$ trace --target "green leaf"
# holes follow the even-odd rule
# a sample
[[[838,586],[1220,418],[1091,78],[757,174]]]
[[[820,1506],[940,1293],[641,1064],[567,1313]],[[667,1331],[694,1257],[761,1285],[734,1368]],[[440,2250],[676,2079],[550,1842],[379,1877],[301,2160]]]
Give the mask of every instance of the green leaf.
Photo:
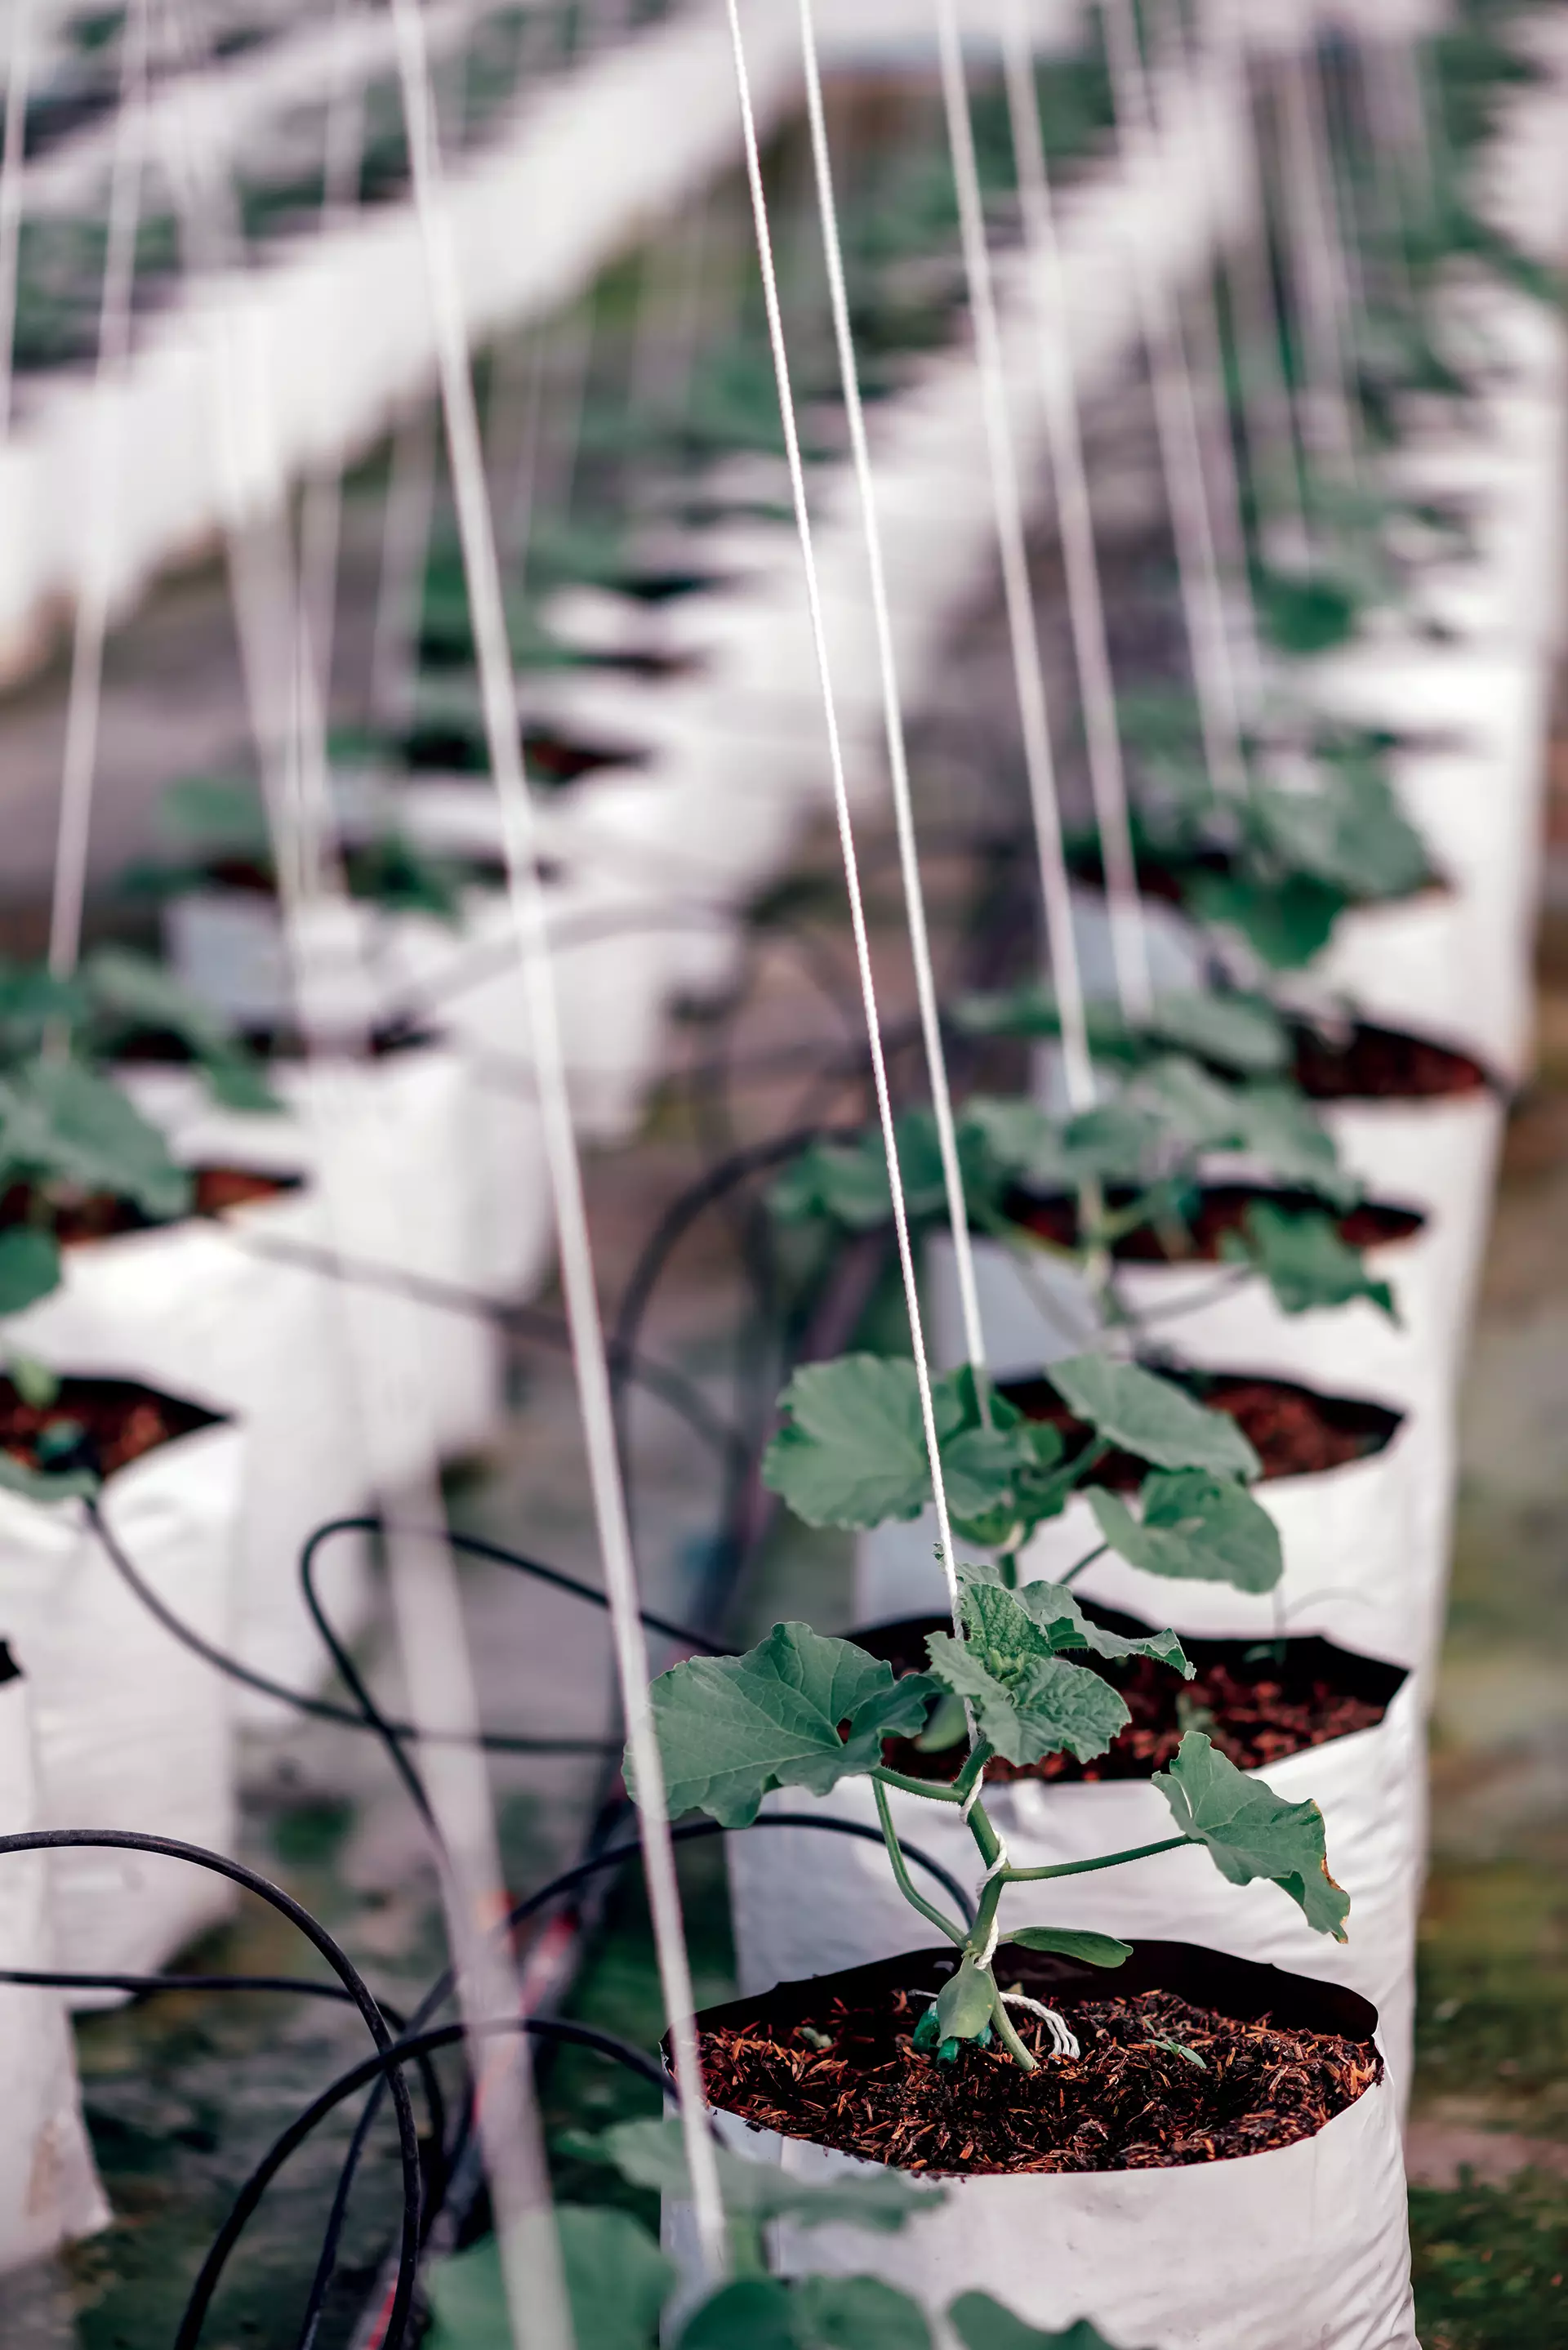
[[[53,1234],[29,1226],[15,1226],[0,1232],[0,1315],[20,1312],[52,1292],[59,1284],[61,1270],[59,1250]]]
[[[1365,1296],[1397,1324],[1399,1320],[1390,1284],[1368,1275],[1362,1252],[1342,1240],[1335,1220],[1320,1211],[1288,1211],[1259,1201],[1248,1206],[1242,1232],[1223,1235],[1222,1253],[1234,1262],[1247,1263],[1262,1274],[1282,1310],[1289,1315],[1337,1306]]]
[[[661,2252],[646,2227],[628,2213],[607,2209],[564,2205],[554,2211],[576,2350],[655,2350],[662,2309],[678,2279],[674,2263]],[[499,2246],[490,2235],[468,2250],[430,2263],[423,2281],[433,2320],[423,2350],[513,2350]]]
[[[820,2182],[790,2177],[770,2162],[756,2162],[722,2147],[715,2149],[721,2193],[727,2213],[763,2221],[787,2216],[807,2226],[839,2222],[892,2233],[941,2201],[940,2192],[917,2186],[896,2170],[844,2173]],[[621,2122],[596,2138],[574,2140],[574,2151],[610,2164],[629,2184],[684,2200],[691,2197],[681,2126],[676,2116]]]
[[[1149,1635],[1127,1637],[1106,1631],[1086,1617],[1070,1590],[1043,1580],[1026,1584],[1013,1595],[1035,1626],[1045,1635],[1054,1654],[1086,1650],[1112,1660],[1134,1656],[1148,1658],[1179,1671],[1190,1680],[1196,1669],[1187,1659],[1177,1636],[1168,1628]],[[1091,1491],[1091,1506],[1098,1496]]]
[[[50,1504],[94,1494],[99,1490],[100,1480],[90,1471],[48,1471],[36,1470],[6,1451],[0,1451],[0,1487],[30,1501]]]
[[[128,1199],[151,1217],[168,1218],[187,1212],[192,1196],[191,1177],[171,1159],[164,1139],[110,1082],[70,1059],[41,1056],[16,1069],[0,1087],[0,1155],[10,1166],[42,1180],[63,1180]]]
[[[1092,1489],[1087,1496],[1101,1533],[1111,1548],[1137,1568],[1172,1579],[1223,1582],[1251,1594],[1274,1589],[1282,1575],[1282,1552],[1277,1525],[1258,1502],[1241,1486],[1199,1471],[1151,1473],[1141,1489],[1141,1523],[1120,1496],[1106,1489]]]
[[[820,1636],[802,1623],[776,1625],[764,1640],[739,1659],[691,1659],[656,1679],[650,1695],[671,1814],[701,1808],[728,1827],[745,1826],[755,1817],[764,1794],[782,1785],[798,1786],[822,1795],[845,1776],[867,1773],[878,1764],[883,1739],[920,1730],[936,1687],[927,1676],[911,1675],[896,1681],[891,1666],[843,1640]]]
[[[57,1400],[61,1384],[59,1376],[53,1368],[29,1356],[12,1351],[8,1363],[9,1376],[17,1393],[26,1403],[36,1409],[47,1409]]]
[[[126,1025],[166,1031],[184,1039],[197,1053],[226,1046],[233,1034],[229,1024],[208,1002],[193,993],[167,968],[151,959],[120,948],[108,947],[98,950],[83,962],[83,973],[95,1010],[109,1013]]]
[[[970,2291],[957,2297],[949,2308],[949,2320],[967,2350],[1114,2350],[1088,2319],[1080,2319],[1061,2332],[1045,2332],[1024,2322],[986,2293]]]
[[[792,2290],[796,2341],[803,2350],[930,2350],[930,2329],[919,2303],[898,2289],[874,2277],[805,2276]]]
[[[799,1370],[779,1399],[787,1421],[763,1455],[763,1479],[809,1525],[867,1529],[890,1519],[913,1519],[930,1497],[931,1485],[915,1367],[909,1361],[858,1354]]]
[[[993,1981],[989,1970],[979,1966],[973,1953],[966,1950],[952,1975],[946,1981],[935,2002],[936,2031],[939,2040],[971,2041],[990,2027],[992,2002]]]
[[[1335,1141],[1304,1098],[1288,1086],[1259,1085],[1234,1090],[1235,1146],[1261,1159],[1277,1180],[1301,1183],[1334,1203],[1348,1207],[1360,1196],[1360,1185],[1340,1167]]]
[[[1272,644],[1284,654],[1303,657],[1323,652],[1347,640],[1355,631],[1361,599],[1346,582],[1322,572],[1295,577],[1269,572],[1255,579],[1254,592],[1260,620]]]
[[[1156,997],[1147,1024],[1151,1035],[1218,1066],[1248,1075],[1262,1075],[1283,1068],[1290,1057],[1289,1039],[1283,1022],[1264,998],[1251,995],[1187,991],[1165,993]]]
[[[277,1114],[286,1107],[268,1083],[262,1064],[250,1055],[232,1051],[210,1055],[202,1062],[202,1074],[209,1092],[216,1105],[233,1111],[254,1114]]]
[[[1132,1946],[1113,1937],[1094,1932],[1046,1928],[1027,1928],[1008,1931],[1004,1941],[1027,1950],[1067,1957],[1083,1963],[1108,1969],[1121,1966],[1132,1953]]]
[[[1264,963],[1274,970],[1294,970],[1307,963],[1325,947],[1348,900],[1348,892],[1309,875],[1294,875],[1278,882],[1257,879],[1244,873],[1226,873],[1199,869],[1182,877],[1183,907],[1199,920],[1212,926],[1229,925],[1239,931]]]
[[[1250,817],[1270,855],[1286,866],[1360,900],[1403,896],[1423,886],[1430,872],[1422,839],[1406,817],[1388,778],[1370,759],[1360,755],[1318,764],[1310,787],[1256,786],[1249,806]]]
[[[802,2350],[794,2293],[783,2280],[769,2276],[738,2278],[721,2287],[693,2311],[679,2336],[680,2350]]]
[[[1229,1417],[1205,1409],[1173,1382],[1137,1366],[1087,1353],[1050,1366],[1047,1378],[1075,1414],[1106,1440],[1158,1468],[1203,1468],[1219,1474],[1258,1475],[1262,1465],[1247,1439]]]
[[[1188,1731],[1168,1771],[1153,1775],[1183,1835],[1206,1846],[1224,1877],[1240,1886],[1260,1878],[1274,1881],[1300,1906],[1312,1928],[1345,1942],[1349,1898],[1328,1873],[1323,1815],[1315,1802],[1289,1803],[1276,1796],[1263,1783],[1239,1771],[1201,1732]]]
[[[993,1585],[971,1583],[963,1589],[961,1607],[965,1638],[937,1633],[927,1639],[931,1673],[946,1689],[973,1704],[978,1726],[1003,1757],[1021,1767],[1065,1748],[1083,1761],[1103,1752],[1130,1717],[1122,1698],[1101,1675],[1056,1657],[1050,1635],[1036,1623],[1016,1595]]]
[[[659,2316],[676,2282],[675,2264],[663,2254],[646,2228],[629,2215],[611,2209],[557,2206],[556,2217],[576,2350],[649,2350],[658,2338]]]

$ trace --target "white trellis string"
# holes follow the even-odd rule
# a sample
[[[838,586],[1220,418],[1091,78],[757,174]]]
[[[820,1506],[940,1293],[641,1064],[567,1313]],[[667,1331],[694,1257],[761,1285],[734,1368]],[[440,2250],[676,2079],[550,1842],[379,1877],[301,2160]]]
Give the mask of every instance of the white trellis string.
[[[342,472],[335,462],[312,474],[306,486],[300,519],[300,662],[308,665],[318,709],[329,712],[335,641],[337,586],[342,513]],[[353,71],[353,35],[361,0],[334,0],[334,14],[339,37],[325,127],[322,200],[318,232],[324,236],[341,227],[358,206],[367,109],[363,83]]]
[[[924,1440],[931,1475],[940,1553],[955,1627],[960,1620],[960,1596],[920,1304],[883,1044],[818,574],[753,107],[737,0],[726,0],[742,121],[743,151],[794,515],[801,548],[808,620],[823,708],[832,789],[870,1059],[890,1192],[898,1251],[910,1331]]]
[[[1002,57],[1015,163],[1025,230],[1039,286],[1040,379],[1046,419],[1092,795],[1099,836],[1117,997],[1124,1014],[1135,1021],[1148,1013],[1152,993],[1146,928],[1131,836],[1124,761],[1076,390],[1070,354],[1068,306],[1034,80],[1034,58],[1024,0],[1007,0],[1002,24]]]
[[[445,1536],[412,1529],[441,1525],[424,1361],[408,1313],[389,1331],[379,1312],[372,1321],[348,1284],[342,1295],[365,1419],[382,1435],[371,1478],[384,1503],[390,1583],[412,1718],[454,1735],[426,1749],[424,1773],[436,1835],[436,1855],[462,2021],[472,2029],[518,2008],[518,1987],[509,1949],[496,1931],[506,1902],[457,1582]],[[323,743],[308,673],[300,674],[296,587],[285,519],[275,504],[249,521],[242,450],[276,461],[258,371],[244,365],[223,307],[210,310],[219,396],[216,410],[230,571],[244,681],[272,828],[285,933],[307,1049],[324,1083],[306,1093],[329,1238],[337,1253],[349,1223],[363,1242],[367,1219],[389,1259],[403,1260],[397,1188],[391,1181],[346,1200],[341,1177],[353,1167],[337,1147],[352,1110],[341,1063],[315,1060],[323,1021],[330,1017],[339,1053],[344,1045],[342,1007],[323,992],[338,975],[320,963],[320,935],[304,887],[327,884]],[[510,2061],[492,2062],[492,2043],[473,2042],[480,2140],[494,2207],[510,2300],[527,2304],[516,2338],[528,2350],[566,2350],[571,2339],[527,2060],[520,2037]],[[230,190],[203,182],[182,109],[171,112],[171,174],[187,242],[206,265],[220,266],[240,249]],[[386,1134],[376,1139],[383,1162],[395,1164]]]
[[[416,649],[434,508],[437,426],[434,411],[423,400],[402,420],[392,438],[390,468],[385,500],[378,591],[372,629],[369,705],[373,723],[391,728],[405,724],[412,712]]]
[[[1301,556],[1307,546],[1306,494],[1295,430],[1294,401],[1281,345],[1281,320],[1270,245],[1267,186],[1258,140],[1253,95],[1246,49],[1238,26],[1238,0],[1208,0],[1199,28],[1220,75],[1241,136],[1242,182],[1253,194],[1252,231],[1230,239],[1223,258],[1233,322],[1244,429],[1259,500],[1271,499],[1279,510],[1261,521],[1266,553]]]
[[[1224,594],[1217,561],[1197,411],[1177,308],[1162,317],[1159,295],[1142,241],[1134,236],[1130,258],[1150,377],[1162,470],[1177,551],[1178,580],[1192,660],[1205,761],[1216,788],[1231,795],[1245,787],[1241,712]],[[1152,153],[1156,128],[1130,0],[1104,0],[1102,7],[1120,151],[1127,169],[1141,149]]]
[[[1075,1111],[1093,1105],[1096,1090],[1069,879],[1064,849],[1046,696],[1028,561],[1023,508],[1009,404],[1009,395],[955,0],[936,0],[939,61],[947,135],[954,172],[963,258],[981,401],[1006,616],[1033,826],[1052,976],[1062,1033],[1063,1066],[1069,1104]]]
[[[544,888],[536,860],[535,814],[522,762],[515,685],[418,0],[392,0],[412,186],[423,241],[450,462],[473,626],[487,740],[500,812],[555,1207],[561,1271],[620,1688],[641,1818],[644,1862],[698,2230],[707,2269],[716,2279],[726,2272],[728,2245],[694,2023],[694,2006],[660,1756],[649,1695],[649,1668],[615,1434],[609,1380],[578,1154],[568,1094]],[[508,2269],[508,2300],[516,2338],[529,2339],[537,2285],[523,2268]]]
[[[0,444],[9,437],[12,410],[21,225],[24,208],[25,133],[31,65],[31,34],[34,0],[12,0],[10,41],[5,59],[6,85],[3,140],[0,151]]]
[[[130,346],[137,242],[141,196],[140,116],[146,101],[149,34],[147,0],[133,0],[123,35],[119,120],[112,158],[108,227],[91,418],[84,551],[74,619],[47,951],[49,971],[58,979],[73,972],[79,957],[92,804],[97,770],[105,649],[112,589],[121,424],[120,380]]]
[[[836,340],[866,548],[895,821],[918,1003],[950,1229],[966,1350],[986,1410],[985,1347],[915,830],[901,692],[888,591],[884,549],[846,286],[841,236],[829,150],[812,0],[799,0],[806,99],[819,215]]]
[[[1337,239],[1316,136],[1304,59],[1289,47],[1280,58],[1279,83],[1282,136],[1282,155],[1287,246],[1302,317],[1303,355],[1311,373],[1309,414],[1315,416],[1324,452],[1350,481],[1357,474],[1355,437],[1346,394],[1347,363],[1343,336],[1344,305],[1333,254]]]

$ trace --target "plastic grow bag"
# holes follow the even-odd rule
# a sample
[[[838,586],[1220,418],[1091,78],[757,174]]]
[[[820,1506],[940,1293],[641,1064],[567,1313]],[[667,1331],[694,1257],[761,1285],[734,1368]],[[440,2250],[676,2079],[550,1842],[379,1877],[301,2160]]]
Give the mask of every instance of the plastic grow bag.
[[[0,2272],[50,2254],[61,2242],[87,2236],[107,2224],[110,2215],[98,2181],[82,2117],[69,2029],[60,1994],[46,1988],[0,1982]],[[45,1972],[58,1962],[49,1911],[48,1858],[41,1853],[0,1856],[0,1969]],[[0,1641],[0,1835],[24,1834],[38,1826],[28,1687],[5,1645]]]
[[[1311,1747],[1250,1773],[1288,1801],[1316,1800],[1324,1815],[1330,1871],[1351,1897],[1348,1941],[1342,1945],[1310,1929],[1297,1906],[1273,1884],[1231,1885],[1197,1846],[1070,1879],[1013,1887],[1003,1898],[1002,1926],[1064,1925],[1137,1939],[1181,1935],[1209,1947],[1342,1984],[1372,2001],[1381,2016],[1380,2041],[1402,2100],[1408,2095],[1412,2049],[1414,1936],[1423,1856],[1423,1717],[1413,1679],[1397,1668],[1342,1658],[1339,1669],[1386,1710],[1376,1724]],[[789,1980],[893,1956],[906,1946],[916,1915],[896,1888],[881,1844],[809,1829],[779,1828],[726,1838],[738,1983],[745,1995]],[[1147,1778],[1056,1783],[1023,1779],[986,1786],[985,1807],[1016,1866],[1037,1866],[1130,1848],[1170,1835],[1170,1809]],[[978,1898],[982,1876],[972,1836],[953,1808],[893,1790],[888,1795],[900,1841],[929,1855]],[[792,1789],[763,1806],[877,1826],[870,1783],[852,1778],[819,1798]],[[951,1900],[917,1866],[917,1888],[948,1912]]]
[[[234,1650],[244,1663],[292,1690],[315,1689],[331,1671],[331,1660],[304,1604],[297,1569],[303,1544],[326,1520],[361,1513],[369,1497],[338,1285],[286,1254],[291,1243],[320,1244],[317,1204],[304,1191],[241,1206],[210,1221],[187,1221],[67,1249],[61,1287],[14,1324],[16,1344],[51,1362],[140,1379],[241,1419],[247,1440],[234,1617]],[[337,1537],[322,1554],[317,1584],[332,1624],[351,1639],[363,1626],[370,1598],[366,1546],[358,1537]],[[242,1718],[282,1728],[297,1717],[253,1691],[236,1690]]]
[[[1386,2075],[1312,2137],[1280,2149],[1184,2168],[945,2178],[943,2201],[895,2234],[778,2222],[772,2232],[782,2273],[877,2274],[939,2313],[963,2291],[988,2291],[1029,2324],[1056,2330],[1087,2315],[1112,2343],[1155,2350],[1415,2350],[1405,2181],[1397,2097]],[[1376,2033],[1376,2010],[1352,1993],[1186,1946],[1151,1943],[1136,1951],[1120,1981],[1126,1990],[1168,1985],[1242,2015],[1266,2008],[1367,2041]],[[880,2168],[806,2140],[753,2129],[722,2114],[722,2134],[734,2150],[825,2185],[846,2171]],[[928,1983],[945,1952],[924,1950],[874,1970],[855,1988]],[[664,2240],[689,2276],[697,2267],[690,2207],[666,2202]],[[1063,2006],[1087,1972],[1057,1960],[1031,1970],[1031,1983]],[[781,1986],[769,2003],[769,2020],[811,2010],[823,1997],[821,1982]],[[700,2024],[750,2020],[748,2002],[700,2016]]]
[[[43,1504],[0,1489],[0,1609],[32,1693],[39,1826],[130,1829],[228,1851],[234,1836],[231,1681],[167,1631],[117,1571],[77,1501]],[[99,1504],[113,1535],[140,1576],[171,1612],[220,1648],[232,1645],[234,1567],[244,1490],[243,1430],[213,1421],[146,1452],[106,1480]],[[49,1873],[59,1963],[73,1971],[152,1970],[229,1911],[234,1894],[226,1881],[169,1858],[130,1852],[69,1849],[51,1855]],[[100,2004],[115,1995],[81,1993],[77,2004]]]
[[[168,1135],[173,1153],[187,1164],[232,1164],[305,1179],[309,1188],[288,1239],[319,1255],[318,1274],[345,1326],[361,1334],[366,1349],[398,1347],[411,1354],[436,1449],[452,1457],[488,1442],[499,1418],[502,1352],[497,1325],[484,1309],[489,1164],[480,1137],[472,1074],[455,1049],[418,1044],[366,1060],[327,1058],[279,1066],[270,1074],[286,1115],[230,1112],[214,1107],[193,1073],[138,1066],[120,1073],[126,1091]],[[350,1440],[359,1444],[361,1479],[370,1487],[403,1480],[409,1462],[381,1446],[350,1394],[343,1399]]]

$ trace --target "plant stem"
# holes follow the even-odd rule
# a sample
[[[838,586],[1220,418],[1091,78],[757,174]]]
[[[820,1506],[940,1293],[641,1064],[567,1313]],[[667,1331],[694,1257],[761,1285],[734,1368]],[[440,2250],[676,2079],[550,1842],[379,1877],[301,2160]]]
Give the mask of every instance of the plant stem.
[[[1034,1882],[1103,1869],[1179,1848],[1190,1840],[1179,1835],[1168,1838],[1098,1857],[1040,1866],[1018,1868],[1009,1865],[1002,1873],[1002,1882]]]
[[[1058,1587],[1065,1587],[1109,1549],[1108,1542],[1103,1542],[1063,1574]]]
[[[1005,2003],[1000,1988],[993,1981],[992,2019],[1000,2041],[1015,2064],[1023,2071],[1032,2072],[1039,2068],[1037,2061],[1023,2043],[1007,2014]]]
[[[906,1899],[930,1923],[958,1946],[962,1947],[967,1939],[964,1930],[951,1923],[917,1891],[912,1883],[900,1847],[885,1785],[874,1781],[874,1793],[879,1822],[896,1883]]]
[[[894,1771],[884,1765],[879,1765],[869,1774],[875,1785],[944,1803],[962,1803],[964,1791],[957,1781],[949,1783],[925,1780]]]

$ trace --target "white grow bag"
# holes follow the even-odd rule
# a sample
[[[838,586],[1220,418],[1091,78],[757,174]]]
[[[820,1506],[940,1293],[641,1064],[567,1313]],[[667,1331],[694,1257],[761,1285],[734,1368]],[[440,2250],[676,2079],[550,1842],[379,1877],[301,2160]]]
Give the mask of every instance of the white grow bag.
[[[1152,2350],[1415,2350],[1405,2183],[1397,2097],[1386,2076],[1311,2137],[1276,2151],[1174,2168],[943,2178],[944,2201],[893,2236],[834,2225],[805,2230],[782,2222],[771,2232],[782,2273],[875,2274],[919,2300],[935,2319],[963,2291],[989,2291],[1028,2324],[1056,2331],[1087,2315],[1112,2343]],[[801,2139],[756,2130],[722,2113],[718,2126],[732,2149],[814,2182],[882,2168]],[[664,2239],[689,2277],[698,2267],[690,2207],[665,2203]],[[922,1950],[909,1959],[907,1981],[926,1982],[940,1953]],[[1356,2002],[1361,2033],[1371,2033],[1374,2012]]]
[[[12,2270],[106,2226],[110,2216],[98,2181],[82,2119],[70,2035],[60,1994],[44,1988],[0,1982],[0,2272]],[[43,1854],[0,1856],[0,1968],[44,1972],[59,1962],[48,1908],[48,1861]],[[0,1643],[0,1835],[24,1834],[38,1826],[28,1686]]]
[[[1296,1905],[1273,1884],[1231,1885],[1197,1846],[1075,1878],[1014,1887],[1003,1898],[1002,1927],[1068,1926],[1136,1939],[1182,1939],[1350,1988],[1370,2000],[1381,2016],[1379,2038],[1402,2101],[1408,2094],[1412,2052],[1414,1935],[1421,1871],[1423,1719],[1412,1679],[1389,1676],[1396,1682],[1381,1722],[1249,1773],[1287,1801],[1316,1800],[1324,1815],[1330,1871],[1351,1897],[1350,1939],[1344,1946],[1310,1929]],[[784,1981],[894,1956],[906,1947],[917,1915],[896,1888],[881,1842],[784,1827],[732,1834],[725,1840],[739,1986],[743,1997]],[[1169,1806],[1147,1780],[1055,1783],[1023,1780],[986,1786],[985,1805],[1015,1865],[1032,1867],[1134,1847],[1171,1835]],[[978,1898],[982,1875],[971,1834],[952,1807],[894,1791],[888,1796],[901,1843],[928,1854]],[[877,1828],[870,1782],[852,1778],[820,1798],[794,1790],[768,1798],[763,1809],[810,1813]],[[917,1889],[950,1915],[951,1900],[922,1868],[912,1867]]]
[[[0,1490],[0,1610],[32,1693],[40,1826],[134,1830],[228,1851],[234,1835],[230,1681],[169,1633],[116,1571],[76,1501],[45,1505]],[[223,1650],[232,1646],[234,1566],[243,1496],[244,1438],[239,1428],[216,1422],[170,1441],[119,1470],[104,1483],[99,1505],[114,1536],[140,1577],[176,1618]],[[230,1910],[234,1888],[214,1874],[156,1855],[81,1848],[53,1854],[49,1872],[59,1964],[77,1971],[151,1971]],[[79,2004],[100,2004],[102,1995],[82,1994]]]
[[[314,1529],[329,1519],[361,1513],[369,1497],[337,1284],[267,1251],[269,1244],[320,1242],[319,1209],[308,1195],[282,1194],[206,1221],[192,1220],[68,1248],[61,1287],[14,1325],[17,1345],[48,1361],[140,1380],[241,1419],[246,1434],[244,1488],[234,1617],[234,1651],[244,1663],[291,1690],[312,1690],[331,1672],[331,1660],[304,1604],[297,1570],[302,1546]],[[316,1581],[330,1620],[349,1639],[362,1628],[370,1599],[365,1544],[355,1537],[337,1537],[323,1550]],[[254,1692],[235,1690],[242,1718],[282,1726],[296,1717]]]
[[[245,1228],[246,1241],[261,1251],[275,1237],[285,1263],[288,1245],[340,1256],[364,1277],[338,1279],[325,1263],[317,1272],[346,1328],[353,1327],[366,1347],[410,1348],[437,1449],[448,1457],[478,1449],[492,1438],[499,1417],[502,1349],[496,1325],[479,1307],[485,1268],[489,1166],[481,1143],[472,1074],[454,1050],[429,1045],[364,1061],[327,1060],[282,1066],[269,1074],[286,1114],[243,1114],[216,1107],[192,1072],[138,1067],[121,1072],[126,1091],[168,1135],[174,1155],[186,1164],[230,1164],[306,1179],[310,1188],[285,1232]],[[360,1449],[361,1481],[369,1487],[402,1482],[410,1463],[380,1445],[349,1393],[340,1408]]]

